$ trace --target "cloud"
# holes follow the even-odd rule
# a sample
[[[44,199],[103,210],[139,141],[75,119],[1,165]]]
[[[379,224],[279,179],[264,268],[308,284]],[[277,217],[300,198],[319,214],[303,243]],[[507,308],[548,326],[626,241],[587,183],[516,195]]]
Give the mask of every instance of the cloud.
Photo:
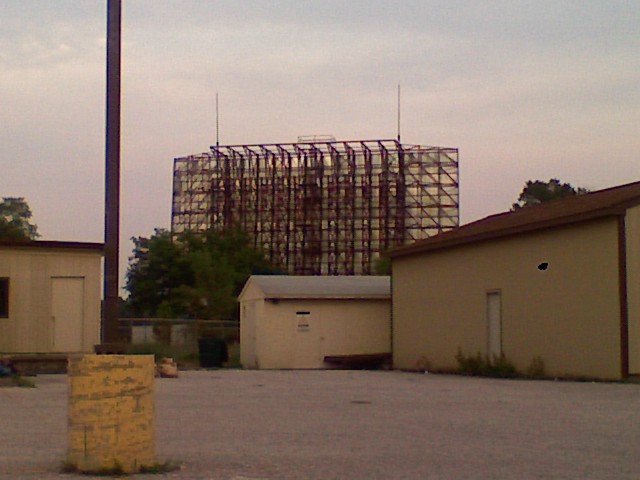
[[[442,0],[265,1],[139,0],[123,2],[122,205],[123,239],[170,225],[172,158],[204,151],[215,141],[215,92],[220,92],[220,131],[223,144],[290,142],[301,134],[332,134],[342,139],[396,137],[396,84],[402,84],[402,137],[405,142],[460,147],[461,199],[464,222],[510,207],[526,180],[559,176],[565,182],[595,188],[640,179],[640,168],[634,153],[640,149],[640,67],[639,6],[636,2],[585,0],[486,1]],[[28,197],[44,238],[100,240],[102,231],[106,1],[102,0],[0,1],[0,103],[4,111],[0,119],[1,194]]]

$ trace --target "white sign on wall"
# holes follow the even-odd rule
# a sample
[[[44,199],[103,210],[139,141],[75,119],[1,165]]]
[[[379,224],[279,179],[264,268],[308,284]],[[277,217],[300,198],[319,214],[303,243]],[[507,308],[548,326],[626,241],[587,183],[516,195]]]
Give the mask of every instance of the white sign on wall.
[[[297,311],[296,314],[296,323],[298,332],[310,332],[310,312],[306,311]]]

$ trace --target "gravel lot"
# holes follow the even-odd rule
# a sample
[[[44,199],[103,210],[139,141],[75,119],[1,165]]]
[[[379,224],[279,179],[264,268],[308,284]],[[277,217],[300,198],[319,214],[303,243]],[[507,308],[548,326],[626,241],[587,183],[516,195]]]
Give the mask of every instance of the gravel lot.
[[[165,475],[138,475],[135,480],[166,478],[240,480],[285,479],[541,479],[640,479],[640,385],[482,379],[440,375],[359,371],[261,371],[219,370],[181,373],[180,379],[159,379],[156,383],[157,423],[157,447],[159,460],[181,461],[182,469]],[[36,377],[37,389],[0,388],[0,478],[23,480],[90,478],[57,473],[67,449],[66,426],[67,379],[65,375]]]

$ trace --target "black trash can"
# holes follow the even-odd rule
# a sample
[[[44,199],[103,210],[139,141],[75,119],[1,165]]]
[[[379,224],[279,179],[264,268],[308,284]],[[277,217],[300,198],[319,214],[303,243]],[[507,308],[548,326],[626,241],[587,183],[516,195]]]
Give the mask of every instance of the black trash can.
[[[203,368],[218,368],[222,367],[224,362],[228,361],[228,352],[226,342],[220,339],[206,338],[201,338],[198,340],[199,348],[199,356],[200,366]]]

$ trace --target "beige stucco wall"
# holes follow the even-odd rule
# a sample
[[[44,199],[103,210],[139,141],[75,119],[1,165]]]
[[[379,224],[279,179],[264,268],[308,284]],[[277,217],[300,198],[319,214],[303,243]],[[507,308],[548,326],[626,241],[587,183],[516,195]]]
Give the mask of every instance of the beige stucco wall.
[[[240,330],[240,361],[244,368],[258,368],[257,345],[257,319],[262,316],[262,312],[264,307],[264,300],[260,298],[257,299],[245,300],[241,303],[240,309],[241,313]]]
[[[628,321],[629,341],[629,374],[640,375],[640,205],[627,210],[625,221],[626,231],[627,282]]]
[[[244,296],[241,305],[241,361],[244,367],[273,369],[284,368],[324,368],[328,366],[323,361],[324,356],[339,355],[381,353],[390,351],[390,300],[337,300],[325,299],[281,300],[276,303],[257,299],[245,300]],[[248,339],[250,332],[243,314],[246,305],[255,315],[255,343]],[[302,332],[298,331],[296,312],[309,312],[309,330]],[[255,353],[250,350],[255,347]],[[249,307],[251,301],[254,305]]]
[[[256,352],[257,330],[257,318],[261,316],[264,303],[264,295],[259,287],[254,282],[248,281],[240,295],[240,361],[244,368],[258,368]]]
[[[542,357],[549,375],[588,376],[616,379],[621,376],[617,222],[614,218],[454,248],[393,259],[392,267],[394,366],[401,369],[430,368],[452,369],[457,367],[455,356],[459,348],[464,354],[487,353],[486,295],[490,291],[500,290],[502,302],[502,336],[503,352],[521,371],[526,371],[534,357]],[[542,261],[550,264],[545,272],[537,268]]]
[[[40,249],[32,248],[14,248],[2,247],[0,251],[0,277],[10,278],[9,318],[0,318],[0,352],[24,353],[45,352],[52,352],[52,314],[51,279],[57,277],[72,277],[84,279],[84,295],[83,312],[84,320],[82,344],[82,351],[91,352],[100,339],[100,294],[101,256],[100,252]]]

